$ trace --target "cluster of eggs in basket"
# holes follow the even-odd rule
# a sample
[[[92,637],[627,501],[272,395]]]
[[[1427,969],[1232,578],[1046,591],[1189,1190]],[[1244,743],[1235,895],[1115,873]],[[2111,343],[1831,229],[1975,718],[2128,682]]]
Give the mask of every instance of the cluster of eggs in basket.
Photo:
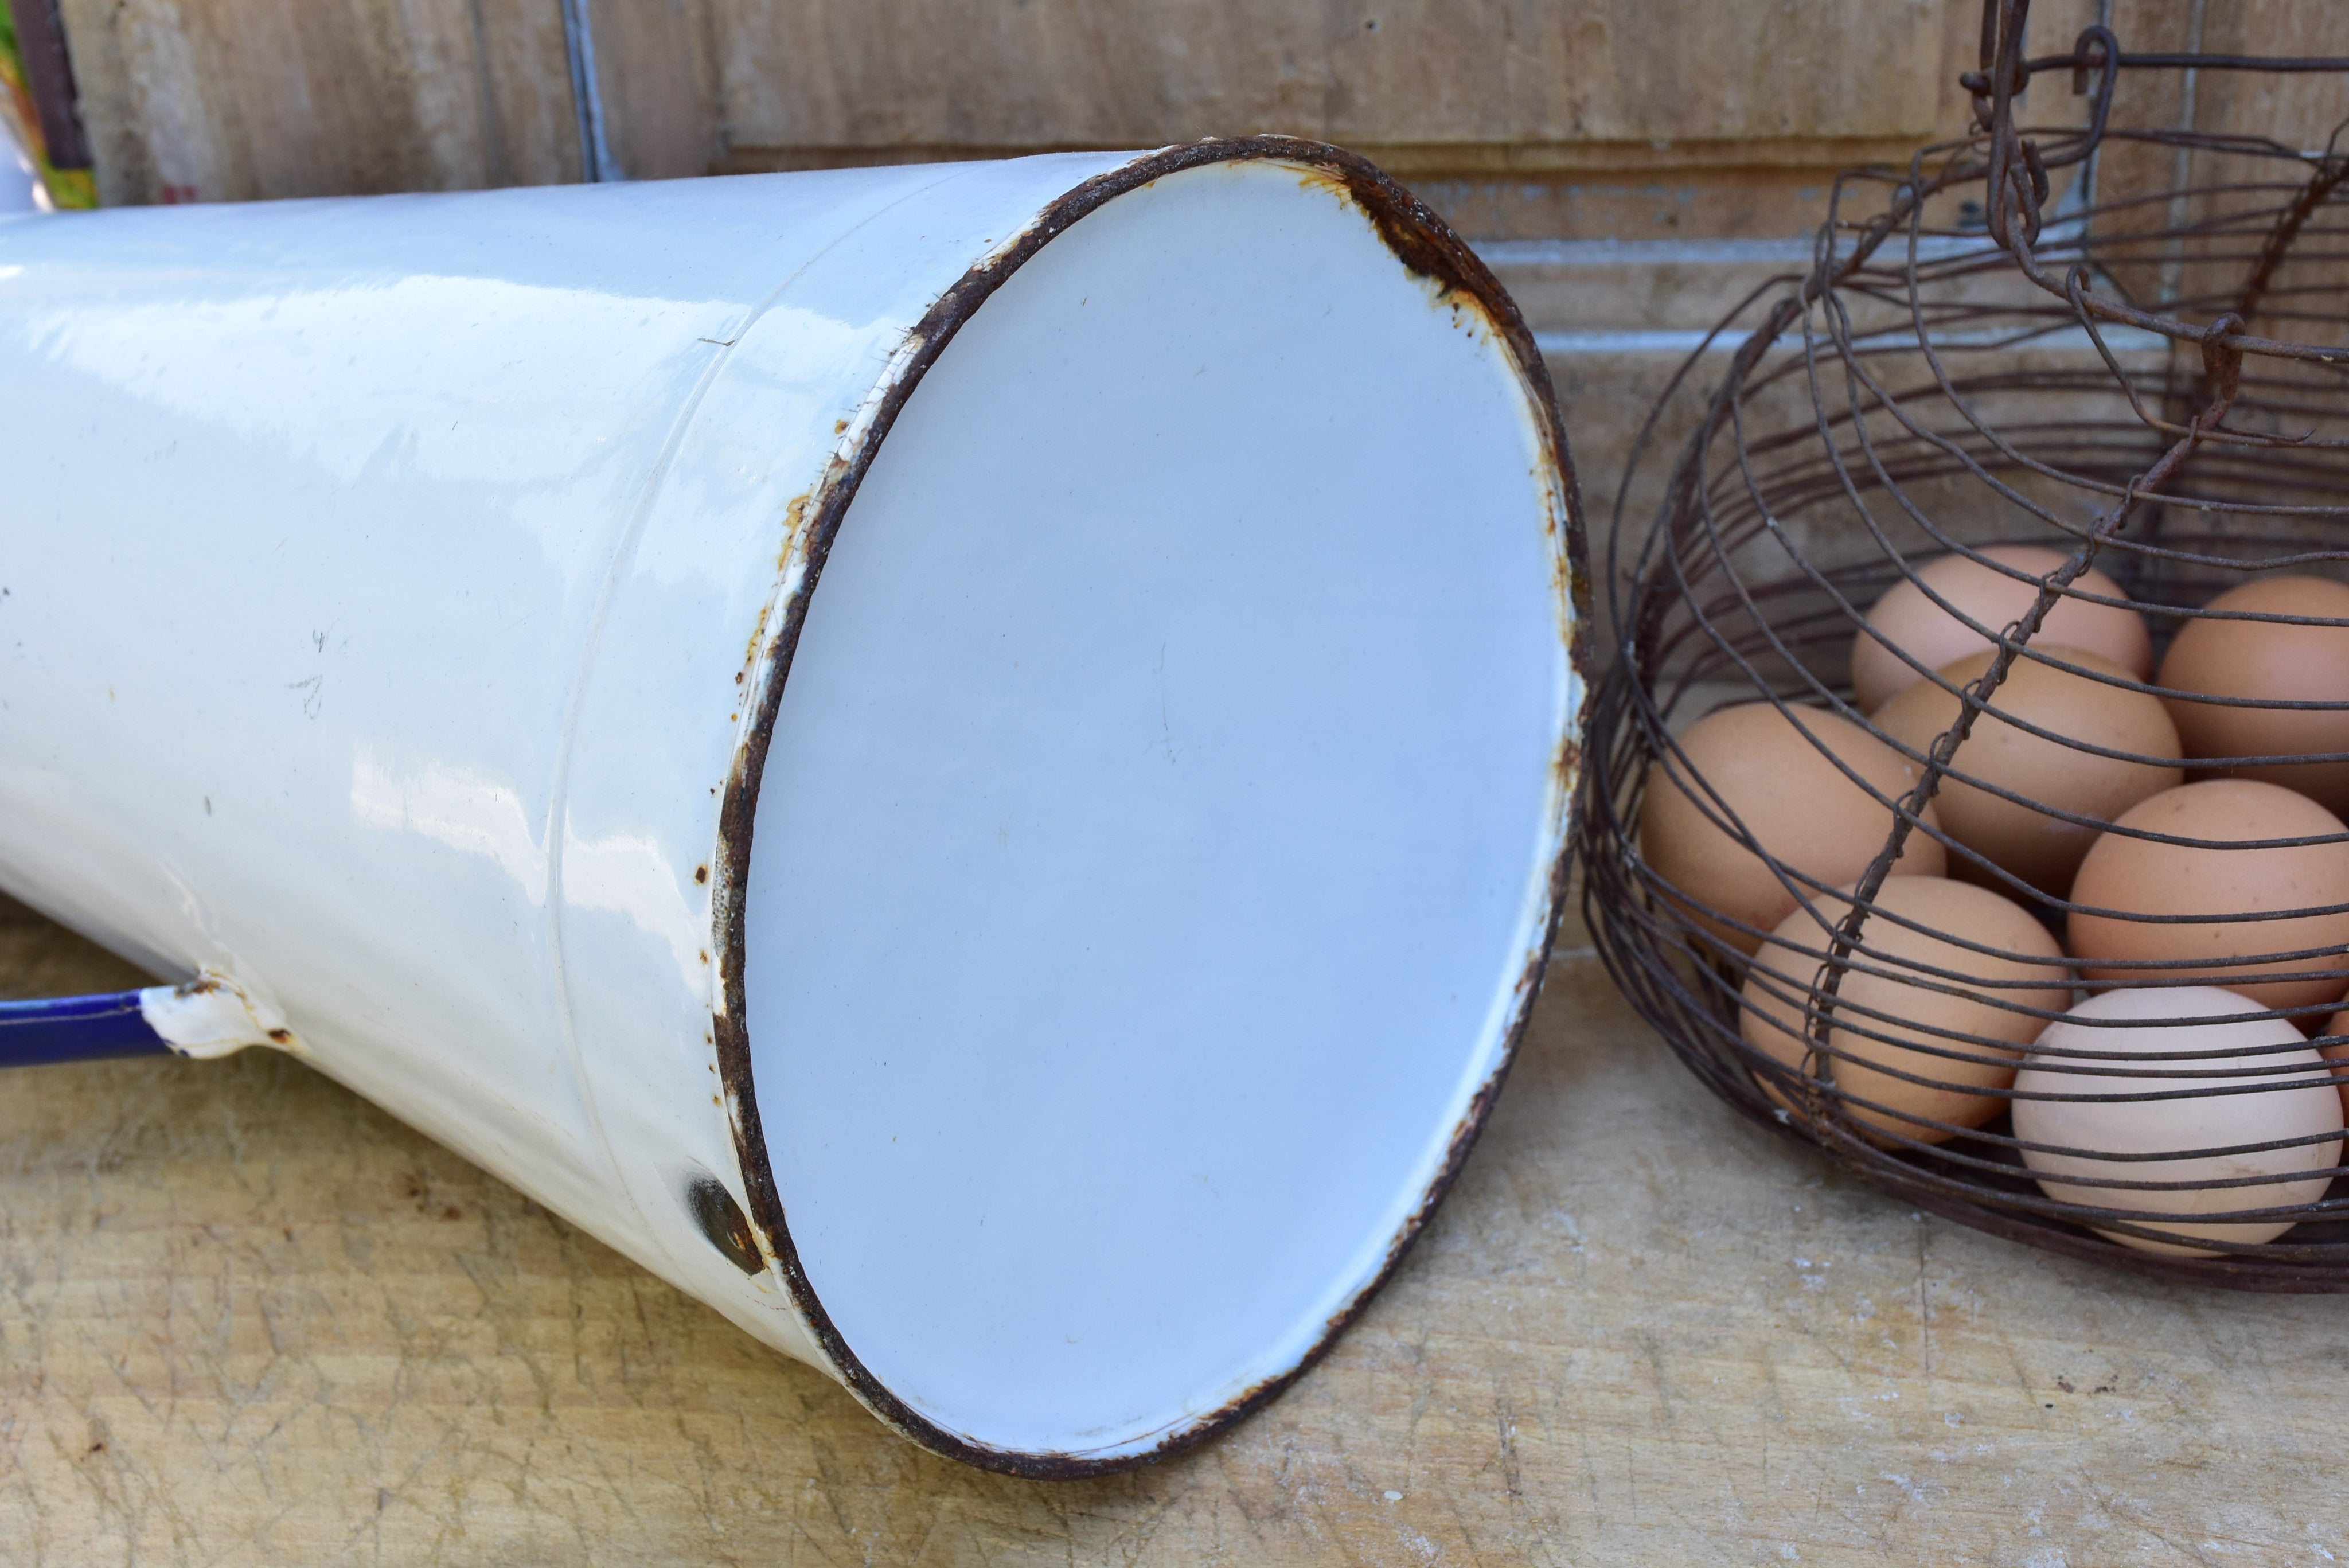
[[[2191,1217],[2285,1209],[2321,1199],[2339,1164],[2349,1082],[2349,1042],[2314,1049],[2293,1018],[2330,1037],[2348,1033],[2349,880],[2349,763],[2289,759],[2349,752],[2349,628],[2306,622],[2349,621],[2349,585],[2298,575],[2251,580],[2180,622],[2157,673],[2147,620],[2108,576],[2085,571],[2051,609],[1951,757],[1945,776],[1881,885],[1834,996],[1824,1049],[1814,1044],[1806,1008],[1849,905],[1848,897],[1881,852],[1930,753],[1998,649],[1940,604],[1987,628],[2017,623],[2064,558],[2044,548],[2009,546],[1939,558],[1882,596],[1855,639],[1850,680],[1866,728],[1821,707],[1749,702],[1714,711],[1691,727],[1651,770],[1640,852],[1688,919],[1744,957],[1742,1037],[1783,1071],[1756,1073],[1765,1093],[1791,1114],[1794,1096],[1835,1102],[1857,1135],[1895,1148],[1940,1144],[2011,1113],[2013,1143],[2047,1196],[2133,1227],[2101,1233],[2143,1250],[2202,1256],[2195,1240],[2253,1244],[2282,1234],[2289,1218],[2199,1223]],[[2045,922],[2025,905],[2066,910]]]

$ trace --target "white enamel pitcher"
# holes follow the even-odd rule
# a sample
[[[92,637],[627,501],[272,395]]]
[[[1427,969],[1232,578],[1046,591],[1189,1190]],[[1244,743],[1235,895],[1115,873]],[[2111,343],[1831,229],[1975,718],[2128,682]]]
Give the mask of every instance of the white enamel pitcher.
[[[1261,139],[991,163],[0,219],[0,888],[176,983],[9,1014],[20,1061],[132,1048],[284,1048],[448,1144],[779,1349],[829,1371],[884,1420],[936,1452],[1025,1476],[1087,1475],[1173,1451],[1259,1406],[1314,1359],[1392,1270],[1466,1155],[1524,1026],[1559,905],[1576,753],[1580,546],[1565,445],[1533,341],[1493,278],[1426,209],[1358,159],[1309,142]]]

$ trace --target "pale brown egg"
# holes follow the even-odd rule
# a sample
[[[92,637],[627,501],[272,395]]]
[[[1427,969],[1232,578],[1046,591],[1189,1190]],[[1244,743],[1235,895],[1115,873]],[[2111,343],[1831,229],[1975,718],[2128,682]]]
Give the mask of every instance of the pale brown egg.
[[[2092,824],[2067,821],[1957,779],[1945,779],[1934,801],[1949,836],[2037,888],[2062,895],[2102,827],[2139,802],[2184,782],[2182,770],[2095,754],[2030,733],[2010,719],[2095,748],[2155,758],[2178,757],[2178,738],[2162,701],[2147,691],[2116,687],[2025,658],[2016,659],[1952,761],[1956,770],[2039,804],[2094,820]],[[1883,732],[1922,754],[1957,721],[1961,706],[1957,694],[1921,680],[1905,689],[1871,717]],[[2117,679],[2129,680],[2127,670],[2093,651],[2049,646],[2048,657]],[[1969,686],[1985,672],[1997,654],[1988,649],[1942,667],[1937,674],[1953,686]],[[1952,857],[1953,875],[1987,880],[1984,872],[1962,857]]]
[[[2069,977],[2058,942],[2018,904],[1983,888],[1930,876],[1889,878],[1875,901],[1850,969],[1838,990],[1826,1054],[1814,1066],[1839,1090],[1846,1112],[1862,1129],[1933,1144],[1996,1118],[2006,1104],[1995,1091],[2010,1085],[2022,1051],[2070,1001]],[[1743,991],[1742,1035],[1753,1048],[1800,1073],[1808,1047],[1803,1005],[1834,934],[1817,917],[1839,922],[1849,909],[1847,901],[1815,899],[1818,916],[1798,909],[1757,952]],[[1785,1105],[1783,1092],[1764,1077],[1764,1093]],[[1953,994],[1938,987],[1964,987],[1973,994]]]
[[[2271,1008],[2312,1006],[2337,1001],[2349,987],[2349,843],[2283,847],[2239,848],[2249,841],[2308,838],[2347,832],[2340,819],[2311,799],[2276,785],[2250,780],[2216,780],[2186,784],[2153,796],[2116,819],[2116,826],[2202,841],[2208,847],[2167,844],[2108,832],[2095,841],[2069,895],[2075,906],[2158,917],[2201,917],[2175,923],[2150,923],[2075,909],[2067,918],[2067,945],[2087,976],[2123,981],[2192,978],[2235,990]],[[2244,916],[2323,907],[2335,912],[2270,920],[2245,920]],[[2222,961],[2311,950],[2315,956],[2241,965]],[[2114,967],[2133,961],[2158,963],[2154,969]]]
[[[2227,698],[2349,704],[2349,627],[2320,627],[2255,621],[2198,619],[2183,623],[2161,665],[2159,685],[2176,691]],[[2328,711],[2230,707],[2180,698],[2168,700],[2189,757],[2215,758],[2349,753],[2349,705]],[[2212,610],[2349,620],[2349,585],[2302,576],[2285,576],[2247,583],[2209,602]],[[2260,779],[2306,794],[2337,815],[2349,815],[2349,762],[2222,767],[2197,774]]]
[[[2018,580],[1966,556],[1951,555],[1931,560],[1887,591],[1867,613],[1868,626],[1856,631],[1850,672],[1857,707],[1870,713],[1922,675],[1885,645],[1903,649],[1920,667],[1932,670],[1994,647],[1993,639],[1970,628],[1929,597],[1921,583],[1981,626],[1998,630],[2019,620],[2038,599],[2037,585]],[[2100,604],[2067,595],[2054,605],[2032,640],[2082,649],[2106,658],[2140,681],[2153,670],[2151,639],[2141,614],[2124,604]],[[2059,570],[2067,555],[2038,546],[2002,545],[1979,551],[1985,558],[2036,577]],[[2075,593],[2118,600],[2127,597],[2112,577],[2092,566],[2070,586]]]
[[[2026,1147],[2021,1153],[2046,1194],[2061,1201],[2147,1216],[2140,1223],[2179,1240],[2173,1242],[2105,1230],[2098,1232],[2137,1250],[2187,1257],[2217,1255],[2189,1240],[2253,1243],[2271,1240],[2291,1228],[2289,1220],[2209,1223],[2195,1217],[2312,1203],[2323,1197],[2340,1160],[2344,1116],[2341,1096],[2322,1074],[2323,1063],[2289,1022],[2236,1015],[2258,1011],[2258,1004],[2226,989],[2198,987],[2116,990],[2089,999],[2047,1027],[2014,1081],[2013,1128],[2023,1142],[2118,1155],[2212,1153],[2164,1160],[2096,1158]],[[2116,1067],[2178,1074],[2158,1078],[2095,1070],[2099,1059],[2068,1053],[2126,1053]],[[2146,1095],[2198,1089],[2213,1093],[2166,1099],[2040,1099],[2030,1096]],[[2181,1184],[2164,1189],[2092,1186],[2064,1177]],[[2246,1069],[2272,1074],[2273,1088],[2240,1094]],[[2274,1181],[2241,1187],[2193,1185],[2248,1177],[2273,1177]],[[2161,1025],[2160,1019],[2209,1020]]]
[[[1795,906],[1795,898],[1770,866],[1731,835],[1725,825],[1733,818],[1771,857],[1827,887],[1857,881],[1887,842],[1896,819],[1893,812],[1845,775],[1834,759],[1838,758],[1885,799],[1900,799],[1915,787],[1919,772],[1880,740],[1839,716],[1815,709],[1787,710],[1758,701],[1716,711],[1696,722],[1678,740],[1685,763],[1667,751],[1650,766],[1640,827],[1640,852],[1649,867],[1682,897],[1688,918],[1741,953],[1750,953]],[[1947,864],[1941,843],[1913,828],[1893,869],[1896,874],[1940,876]],[[1920,820],[1939,825],[1930,805]]]

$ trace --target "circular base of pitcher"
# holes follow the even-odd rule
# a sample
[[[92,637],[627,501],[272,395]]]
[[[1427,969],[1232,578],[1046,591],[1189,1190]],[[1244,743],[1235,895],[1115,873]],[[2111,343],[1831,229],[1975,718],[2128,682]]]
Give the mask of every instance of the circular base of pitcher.
[[[1574,723],[1585,659],[1580,626],[1585,568],[1578,522],[1572,514],[1570,468],[1542,361],[1520,318],[1485,267],[1432,213],[1364,161],[1330,148],[1278,138],[1206,141],[1152,154],[1075,189],[945,295],[907,340],[917,347],[895,371],[861,444],[812,500],[804,581],[781,616],[752,722],[725,793],[717,885],[724,1000],[716,1043],[753,1220],[799,1314],[841,1380],[874,1414],[931,1450],[989,1469],[1034,1478],[1080,1478],[1145,1463],[1204,1440],[1268,1403],[1325,1353],[1393,1272],[1454,1179],[1485,1121],[1523,1033],[1563,899],[1567,869],[1567,815],[1578,768]],[[1231,1307],[1263,1343],[1242,1376],[1202,1376],[1201,1392],[1160,1418],[1134,1417],[1107,1391],[1103,1421],[974,1418],[986,1398],[937,1393],[936,1358],[911,1355],[874,1324],[906,1318],[909,1292],[864,1282],[836,1256],[810,1256],[792,1224],[795,1210],[804,1229],[826,1204],[866,1223],[903,1211],[938,1230],[927,1209],[891,1210],[880,1200],[840,1197],[841,1181],[816,1184],[820,1196],[790,1193],[778,1179],[775,1138],[786,1137],[779,1115],[799,1118],[802,1137],[822,1136],[815,1117],[865,1118],[852,1130],[869,1143],[879,1137],[877,1075],[855,1080],[866,1091],[840,1106],[798,1084],[765,1081],[769,1112],[761,1116],[759,1080],[774,1078],[774,1063],[754,1071],[753,1035],[801,1004],[796,995],[755,979],[762,961],[749,927],[763,917],[752,894],[752,830],[761,815],[761,786],[792,753],[774,745],[809,618],[835,603],[816,597],[844,521],[928,375],[988,301],[1054,241],[1119,198],[1195,171],[1239,163],[1274,168],[1367,219],[1378,240],[1423,296],[1423,308],[1503,364],[1527,422],[1524,512],[1545,533],[1542,593],[1555,698],[1528,772],[1541,776],[1512,781],[1526,792],[1525,863],[1506,940],[1489,944],[1495,990],[1473,1029],[1463,1025],[1429,1050],[1454,1073],[1441,1090],[1418,1095],[1396,1116],[1419,1117],[1387,1154],[1352,1155],[1403,1186],[1370,1235],[1333,1221],[1334,1237],[1306,1225],[1297,1229],[1341,1262],[1321,1264],[1319,1305],[1289,1324],[1277,1308]],[[1228,1277],[1165,1284],[1160,1299],[1254,1288],[1245,1268]],[[1110,1251],[1136,1244],[1112,1216],[1080,1241]],[[1374,470],[1386,453],[1315,454],[1309,462],[1350,462]],[[1184,763],[1170,711],[1164,739],[1168,776]],[[939,1345],[980,1340],[967,1321],[936,1329]],[[1430,559],[1442,558],[1444,518],[1426,518]],[[1294,410],[1234,409],[1233,418],[1278,422]],[[1171,361],[1132,368],[1136,378],[1174,371]],[[1238,1343],[1248,1335],[1219,1319],[1199,1317]],[[1130,1345],[1118,1365],[1132,1368],[1147,1358]],[[927,1310],[941,1320],[960,1309],[945,1301]],[[1317,1102],[1297,1088],[1299,1113]],[[1171,1348],[1189,1344],[1178,1330],[1166,1342]],[[959,1194],[938,1190],[938,1204],[952,1204]],[[1214,1171],[1193,1173],[1213,1190]],[[1048,1441],[1020,1435],[1050,1428]],[[847,705],[833,688],[832,711]]]

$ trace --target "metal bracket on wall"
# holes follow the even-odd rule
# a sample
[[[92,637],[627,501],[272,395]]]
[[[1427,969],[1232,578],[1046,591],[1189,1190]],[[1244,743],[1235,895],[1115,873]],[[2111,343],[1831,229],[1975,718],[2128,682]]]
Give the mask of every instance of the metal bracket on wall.
[[[608,145],[605,113],[595,60],[589,0],[559,0],[565,40],[580,144],[583,180],[589,182],[618,181],[626,178]]]

